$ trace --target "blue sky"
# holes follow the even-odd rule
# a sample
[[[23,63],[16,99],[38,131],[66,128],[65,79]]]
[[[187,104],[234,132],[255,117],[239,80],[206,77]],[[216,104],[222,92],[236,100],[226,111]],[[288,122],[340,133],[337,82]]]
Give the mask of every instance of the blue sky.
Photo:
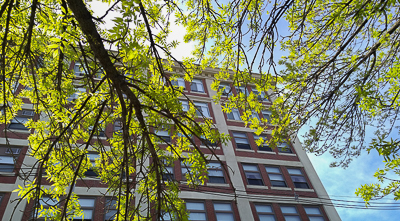
[[[375,151],[368,155],[365,153],[353,161],[347,169],[339,168],[330,168],[329,164],[333,161],[333,157],[328,154],[325,154],[321,156],[316,156],[312,154],[308,154],[309,157],[331,199],[348,200],[362,202],[362,200],[355,195],[355,190],[363,184],[370,183],[375,183],[376,181],[373,176],[374,173],[377,168],[383,168],[384,164],[381,162],[382,160]],[[396,202],[389,197],[373,202],[382,203],[397,203],[399,210],[382,210],[366,209],[336,208],[343,221],[358,220],[368,221],[385,220],[399,220],[400,216],[400,202]],[[357,205],[363,206],[363,203],[358,203],[350,202],[342,204]],[[382,206],[389,205],[387,204],[381,204],[371,203],[371,205]],[[393,206],[397,204],[392,204]]]
[[[383,168],[382,158],[378,156],[377,151],[372,151],[370,155],[364,152],[350,164],[347,169],[339,168],[329,168],[330,163],[334,161],[333,157],[328,152],[319,157],[312,154],[308,154],[311,161],[327,191],[331,199],[358,201],[362,203],[350,202],[342,202],[343,204],[363,206],[362,200],[355,195],[355,190],[363,184],[377,182],[373,175],[377,168]],[[397,204],[380,204],[383,203],[397,203],[399,210],[385,210],[363,209],[354,209],[337,207],[338,212],[343,221],[355,221],[359,220],[368,221],[374,221],[378,220],[387,221],[400,219],[400,202],[393,201],[392,198],[385,198],[370,204],[372,205],[381,206],[389,205],[393,206]],[[177,40],[182,43],[172,52],[179,59],[190,56],[190,48],[194,47],[193,43],[187,44],[183,44],[183,34],[185,31],[183,27],[173,25],[171,29],[173,33],[180,33],[171,36],[170,40]],[[107,8],[107,4],[96,2],[92,2],[93,8],[96,14],[101,16]],[[279,35],[286,35],[288,30],[286,22],[279,22]],[[277,46],[275,57],[278,58],[282,55]],[[109,21],[118,14],[111,12]],[[109,26],[111,22],[107,22],[106,26]],[[300,134],[305,133],[303,129]]]

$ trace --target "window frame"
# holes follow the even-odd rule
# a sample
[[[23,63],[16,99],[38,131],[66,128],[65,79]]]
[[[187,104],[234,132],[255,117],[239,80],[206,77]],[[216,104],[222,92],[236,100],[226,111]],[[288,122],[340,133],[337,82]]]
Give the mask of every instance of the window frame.
[[[234,209],[232,204],[231,202],[221,201],[213,201],[212,204],[213,202],[213,207],[215,216],[215,220],[218,221],[218,214],[232,214],[233,220],[234,221],[236,220],[235,215]],[[225,210],[216,210],[215,205],[217,204],[227,204],[227,205],[229,204],[231,209],[229,210],[231,211]]]
[[[92,216],[91,219],[87,219],[87,218],[82,219],[82,216],[76,217],[73,218],[72,221],[92,221],[94,220],[95,212],[96,202],[96,198],[86,197],[81,197],[78,199],[81,211],[90,211],[92,212]],[[82,207],[80,200],[93,200],[93,206],[86,206]]]
[[[281,205],[283,204],[279,205],[281,212],[284,217],[285,221],[286,220],[286,216],[297,217],[298,217],[300,221],[302,220],[301,216],[297,207],[298,206],[292,205]],[[282,207],[293,207],[296,211],[296,213],[284,213],[282,209]]]
[[[88,178],[95,178],[99,176],[99,174],[97,174],[94,170],[96,166],[95,163],[96,159],[100,158],[101,156],[100,157],[99,153],[91,152],[89,153],[87,153],[87,155],[90,161],[89,162],[93,165],[85,172],[85,176]],[[94,158],[90,156],[96,156],[94,155],[98,156]]]
[[[227,118],[227,119],[232,120],[242,121],[241,120],[241,116],[240,112],[237,108],[233,108],[235,109],[232,109],[230,113],[226,112]]]
[[[256,89],[255,87],[251,87],[251,91],[257,96],[258,101],[260,101],[265,102],[266,100],[266,95],[265,91],[261,91],[261,92]]]
[[[169,165],[165,164],[164,163],[165,167],[164,167],[166,172],[163,172],[162,177],[162,181],[167,182],[167,181],[170,182],[175,180],[175,175],[174,166]]]
[[[318,206],[303,206],[304,209],[310,221],[312,221],[312,218],[315,217],[320,218],[320,216],[323,220],[324,221],[326,220],[323,213],[322,212],[321,208]],[[320,214],[311,214],[307,213],[307,209],[309,208],[318,209],[319,213]]]
[[[249,95],[249,92],[246,86],[235,86],[235,88],[238,96],[240,93],[246,94],[244,95],[247,96]]]
[[[161,142],[166,143],[164,142],[169,143],[172,141],[172,140],[170,132],[169,133],[168,129],[162,128],[157,128],[154,130],[154,134],[158,140],[159,139]],[[168,136],[164,134],[162,134],[166,132],[168,135]]]
[[[243,164],[242,162],[242,166],[247,183],[249,185],[265,186],[265,184],[262,175],[258,166],[258,164]],[[255,179],[253,178],[250,180],[258,180],[262,182],[258,184],[249,182],[249,180],[248,173],[253,173],[253,176],[256,173],[258,173],[259,177],[259,179]],[[250,170],[246,169],[246,166],[254,166],[257,170],[258,171],[252,170]]]
[[[202,220],[195,220],[190,219],[190,214],[192,211],[196,213],[204,213],[205,215],[205,221],[209,220],[208,219],[206,207],[206,205],[205,201],[188,200],[186,200],[185,203],[186,210],[189,212],[189,217],[188,217],[189,219],[187,220],[194,221],[204,221]],[[187,207],[187,203],[201,203],[203,204],[203,208],[205,209],[202,210],[189,210]]]
[[[210,108],[207,102],[193,101],[193,104],[196,109],[196,112],[197,116],[202,117],[211,118],[211,115]],[[204,109],[202,108],[206,108],[206,110]]]
[[[190,108],[189,101],[185,100],[179,100],[180,104],[181,102],[182,107],[182,111],[184,112],[188,112]]]
[[[205,93],[205,89],[203,79],[198,79],[194,78],[190,84],[191,93],[192,92],[201,93]],[[201,90],[199,90],[199,85],[201,88]]]
[[[291,178],[293,184],[295,188],[306,189],[310,189],[310,186],[301,168],[286,168],[288,173]],[[304,180],[304,182],[295,181],[293,178],[293,176],[298,177],[302,177]],[[300,171],[300,174],[292,173],[291,174],[290,170],[296,170]],[[297,183],[305,184],[307,187],[296,186]]]
[[[207,164],[208,178],[208,183],[217,183],[226,184],[226,182],[223,166],[220,162],[210,162]],[[216,171],[216,172],[220,171],[222,174],[222,176],[215,176],[210,176],[210,170],[212,171]],[[212,179],[209,177],[216,177],[220,178],[222,177],[223,181],[224,182],[212,182]],[[219,167],[213,167],[215,166],[209,167],[210,164],[219,164]]]
[[[283,142],[279,144],[277,148],[278,150],[278,152],[282,153],[286,153],[293,154],[292,148],[291,147],[289,143],[287,142]]]
[[[177,77],[176,80],[171,80],[171,85],[175,87],[183,87],[183,90],[186,90],[186,84],[184,78],[180,77]]]
[[[282,172],[282,171],[279,166],[275,166],[265,165],[265,169],[268,175],[268,177],[270,181],[272,187],[288,187],[286,180]],[[273,180],[270,175],[270,174],[273,175],[280,175],[282,179],[282,180],[273,179],[275,180]],[[278,172],[269,172],[267,168],[272,168],[277,169],[280,171]],[[282,185],[275,185],[274,186],[273,181],[276,182],[283,182],[284,186]]]
[[[103,220],[106,221],[108,221],[115,220],[116,216],[117,211],[118,213],[117,206],[115,205],[117,202],[117,200],[112,198],[108,198],[104,199],[106,200],[104,208],[104,216]],[[108,219],[107,218],[107,214],[110,214],[108,213],[113,213]],[[110,219],[111,218],[113,219]]]
[[[276,216],[274,212],[273,206],[270,204],[264,204],[258,203],[254,203],[254,206],[258,219],[261,220],[260,215],[272,215],[275,221],[276,221]],[[260,212],[257,210],[257,206],[269,206],[271,210],[271,212]]]
[[[252,150],[252,148],[246,132],[232,131],[231,130],[232,136],[232,137],[235,143],[236,149],[243,149]],[[246,139],[247,140],[247,144],[242,142],[241,143],[236,139],[242,139],[242,140]],[[246,137],[237,136],[240,134],[241,134],[245,136]]]
[[[56,207],[60,206],[60,201],[56,201],[51,198],[48,196],[43,196],[40,200],[39,198],[39,203],[40,207],[38,208],[35,209],[32,215],[36,214],[34,213],[39,211],[37,210],[40,210],[41,205],[42,207],[43,205],[43,209],[49,209],[51,206]],[[41,214],[37,213],[37,221],[38,220],[42,221],[47,219],[46,216],[38,216]],[[52,201],[55,204],[51,204]],[[51,203],[48,203],[49,202]]]
[[[232,94],[232,89],[230,85],[231,84],[225,83],[220,83],[219,88],[218,86],[218,91],[223,90],[222,95],[223,96],[229,97],[232,96],[233,92]]]
[[[80,62],[74,62],[73,71],[74,71],[74,75],[77,77],[83,77],[85,74],[85,70],[84,65]],[[78,66],[80,67],[78,67],[79,71],[76,71],[76,67]]]
[[[30,120],[28,119],[33,119],[35,115],[35,111],[30,109],[22,109],[17,112],[17,116],[14,117],[9,124],[8,123],[7,129],[14,130],[30,131],[30,128],[27,128],[24,124]],[[29,115],[26,113],[30,113]]]
[[[265,134],[261,134],[258,136],[253,133],[253,137],[254,141],[256,144],[258,151],[274,152],[274,151],[270,146],[265,143],[268,139],[266,135]],[[259,138],[263,138],[263,143],[261,145],[257,145],[257,143],[256,143]],[[259,149],[262,148],[264,149]]]
[[[268,124],[270,124],[271,116],[271,111],[267,110],[262,110],[261,112],[264,119],[267,119]]]
[[[16,163],[18,159],[22,149],[22,147],[16,146],[14,146],[0,145],[0,172],[7,173],[13,173],[15,169]],[[17,153],[14,153],[14,150],[17,150]],[[7,158],[9,160],[8,161],[3,159]],[[11,165],[12,165],[12,169],[11,170]],[[6,166],[4,169],[3,166]],[[12,163],[11,162],[10,160],[12,160]],[[2,161],[4,160],[5,162]],[[10,151],[11,149],[11,153]],[[4,150],[4,154],[3,152]]]

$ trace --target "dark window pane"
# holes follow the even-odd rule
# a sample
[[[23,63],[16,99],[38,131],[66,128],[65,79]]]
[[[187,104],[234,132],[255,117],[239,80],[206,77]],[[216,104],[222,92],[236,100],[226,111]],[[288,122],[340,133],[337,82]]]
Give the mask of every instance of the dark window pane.
[[[225,183],[225,181],[224,177],[215,177],[209,176],[209,183]]]
[[[287,186],[285,182],[283,181],[271,181],[272,186],[279,187],[286,187]]]
[[[251,185],[263,185],[263,184],[262,180],[258,179],[252,179],[248,178],[247,181],[248,179],[248,184]]]
[[[296,188],[303,188],[308,189],[309,187],[307,183],[301,183],[295,182],[294,184]]]
[[[249,144],[245,144],[237,143],[237,148],[244,149],[251,149],[250,145]]]

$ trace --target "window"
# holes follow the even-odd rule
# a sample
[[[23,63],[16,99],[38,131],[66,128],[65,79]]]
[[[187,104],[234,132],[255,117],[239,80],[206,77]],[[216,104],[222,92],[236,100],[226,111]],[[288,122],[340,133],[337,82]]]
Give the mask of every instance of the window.
[[[206,212],[204,202],[186,202],[186,208],[189,212],[189,219],[187,220],[200,221],[207,220]]]
[[[232,132],[232,134],[236,144],[236,147],[239,149],[251,149],[248,139],[245,133],[236,132]]]
[[[86,89],[84,88],[75,88],[75,90],[76,92],[66,99],[69,101],[74,101],[79,98],[79,97],[82,93],[86,93]]]
[[[159,221],[168,221],[172,220],[172,216],[171,213],[163,211],[162,212],[161,216],[163,216],[159,218]]]
[[[257,142],[261,137],[262,139],[262,143],[259,145],[257,145],[258,149],[258,150],[263,151],[269,151],[269,152],[273,151],[271,147],[270,147],[264,142],[268,140],[266,136],[260,135],[262,136],[253,135],[254,137],[255,142],[257,143]]]
[[[284,153],[292,153],[292,151],[289,145],[287,144],[289,143],[284,142],[282,144],[281,142],[278,146],[278,151]]]
[[[91,164],[90,170],[89,168],[85,173],[85,176],[88,177],[96,177],[99,175],[94,171],[95,169],[95,160],[99,158],[100,158],[99,154],[95,153],[89,153],[87,154]]]
[[[264,91],[260,92],[256,89],[257,88],[252,87],[252,92],[256,95],[258,100],[260,101],[264,101],[266,100],[265,93]]]
[[[40,208],[41,207],[43,206],[43,209],[49,209],[51,207],[57,207],[59,202],[56,200],[48,197],[44,197],[38,201],[41,206],[36,209],[39,210],[38,213],[38,218],[41,218],[38,220],[45,220],[47,216],[44,216],[43,212],[45,211],[40,211]]]
[[[260,221],[275,221],[276,219],[271,205],[267,205],[255,204],[255,208]]]
[[[155,133],[160,140],[161,138],[161,141],[166,142],[171,142],[171,138],[169,134],[169,131],[167,130],[158,129],[160,130],[156,130]]]
[[[83,66],[81,63],[77,62],[75,62],[74,68],[74,72],[76,76],[83,76],[85,75],[84,71]]]
[[[193,79],[191,85],[191,91],[194,92],[200,92],[204,93],[204,90],[203,81],[199,79]]]
[[[81,205],[81,210],[83,211],[83,215],[78,217],[76,217],[72,220],[77,221],[92,221],[93,219],[93,212],[95,204],[95,199],[90,199],[80,198],[79,201],[80,207]]]
[[[207,118],[211,117],[210,114],[209,110],[208,103],[198,102],[193,102],[195,107],[196,107],[197,110],[196,111],[197,115],[200,116],[204,115],[204,117],[209,117]]]
[[[262,111],[263,118],[268,120],[268,123],[270,123],[270,121],[271,111],[265,110]]]
[[[232,94],[231,88],[228,84],[224,84],[222,82],[219,86],[219,90],[223,90],[222,95],[225,96],[231,96]]]
[[[191,165],[190,163],[186,163],[183,161],[181,161],[181,166],[182,180],[187,180],[187,179],[186,175],[190,173],[191,171]]]
[[[182,104],[182,110],[185,112],[189,111],[189,105],[188,101],[182,100],[178,101]]]
[[[310,221],[323,221],[325,220],[322,213],[321,214],[321,210],[317,207],[304,207],[306,214],[307,214]]]
[[[236,87],[237,94],[242,93],[246,95],[248,95],[248,92],[245,86],[238,86],[240,87]]]
[[[216,220],[219,221],[234,221],[234,217],[231,203],[220,203],[215,202],[213,203],[216,216]]]
[[[309,186],[303,174],[302,173],[301,169],[295,168],[288,168],[288,173],[289,173],[294,184],[295,188],[301,188],[308,189],[309,187]]]
[[[0,172],[13,172],[14,170],[15,165],[14,163],[20,154],[21,148],[11,147],[4,146],[0,146]]]
[[[240,113],[238,109],[232,109],[230,113],[225,113],[227,114],[227,118],[231,120],[241,120]]]
[[[210,140],[203,135],[202,134],[200,138],[201,142],[201,145],[205,146],[209,145],[207,146],[217,146],[218,144],[217,142],[213,141]]]
[[[283,176],[279,168],[280,167],[274,167],[266,166],[265,168],[267,172],[272,186],[277,187],[287,187],[287,185]]]
[[[122,133],[122,127],[123,129],[122,121],[118,120],[114,122],[114,126],[113,130],[114,132],[118,132]]]
[[[253,111],[252,112],[251,118],[256,118],[256,119],[260,120],[259,114],[257,112]]]
[[[183,78],[177,78],[176,80],[172,80],[171,83],[173,86],[182,87],[183,87],[184,91],[186,89],[185,82]]]
[[[117,204],[116,200],[114,200],[109,198],[106,200],[105,209],[105,216],[104,220],[107,221],[114,220],[116,218],[117,208]]]
[[[208,182],[211,183],[225,183],[225,180],[223,170],[221,164],[218,162],[211,162],[207,165],[208,169]]]
[[[104,74],[104,70],[102,68],[98,68],[95,73],[95,76],[93,77],[100,79],[101,79]]]
[[[264,185],[257,165],[255,165],[243,164],[243,170],[244,170],[248,185]]]
[[[285,221],[301,221],[301,219],[295,206],[280,206],[283,216],[284,214]]]
[[[164,170],[162,177],[164,182],[165,181],[170,181],[174,180],[174,168],[171,166],[167,166],[166,164],[165,168],[165,172]]]
[[[25,130],[30,130],[24,125],[29,119],[33,118],[34,114],[35,114],[33,110],[20,110],[19,112],[18,110],[17,116],[12,119],[8,127],[8,129]]]
[[[100,125],[101,124],[97,125],[96,130],[94,133],[94,136],[105,137],[104,129],[100,127],[102,126]],[[91,134],[93,130],[93,126],[89,126],[88,129],[89,135]]]

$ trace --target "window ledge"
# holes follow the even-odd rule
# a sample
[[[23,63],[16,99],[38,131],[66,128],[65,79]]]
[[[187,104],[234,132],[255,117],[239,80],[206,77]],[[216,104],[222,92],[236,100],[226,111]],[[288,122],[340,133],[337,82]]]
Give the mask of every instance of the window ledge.
[[[227,121],[232,122],[244,123],[243,122],[242,120],[237,120],[227,119]]]
[[[23,130],[13,129],[6,129],[3,131],[7,130],[7,132],[20,133],[26,134],[30,134],[31,133],[31,129],[27,130]]]
[[[296,154],[292,153],[284,153],[278,152],[279,155],[288,156],[298,156]]]
[[[271,186],[271,189],[274,190],[284,190],[291,191],[292,189],[288,187],[277,187]]]
[[[250,149],[242,149],[236,148],[236,151],[249,152],[256,152],[254,150]]]
[[[247,185],[246,188],[259,189],[269,189],[268,186],[258,185]]]
[[[0,172],[0,176],[5,176],[9,177],[17,175],[13,172]]]
[[[210,146],[211,149],[215,150],[219,150],[221,148],[218,146]],[[202,145],[198,146],[201,148],[208,149],[207,146]]]
[[[204,92],[191,91],[190,92],[190,93],[204,95],[208,94]]]
[[[305,192],[315,192],[314,189],[310,189],[298,188],[294,188],[294,191]]]
[[[258,150],[257,153],[270,154],[276,155],[275,154],[277,153],[273,151],[262,151]]]
[[[224,187],[229,187],[229,184],[223,183],[208,183],[205,185],[209,186]]]

